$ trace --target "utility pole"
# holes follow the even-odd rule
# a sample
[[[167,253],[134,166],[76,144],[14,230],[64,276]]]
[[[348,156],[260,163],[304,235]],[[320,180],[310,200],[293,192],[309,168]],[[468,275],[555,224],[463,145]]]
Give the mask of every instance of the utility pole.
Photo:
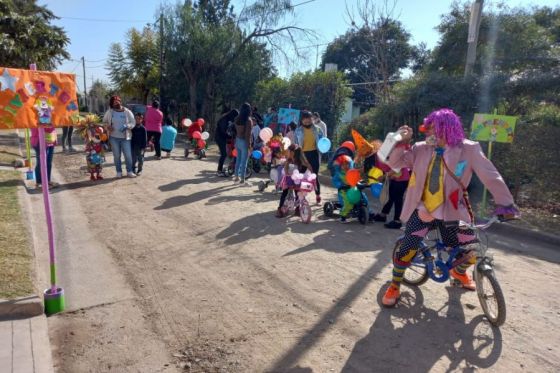
[[[86,110],[87,111],[89,111],[87,96],[86,76],[85,63],[85,57],[83,56],[82,55],[83,73],[84,91],[84,99]]]
[[[164,111],[165,111],[162,100],[163,96],[163,82],[162,84],[163,78],[163,36],[164,38],[163,31],[164,30],[163,23],[163,9],[161,12],[159,21],[160,25],[160,66],[159,87],[159,95],[160,107]]]
[[[467,57],[464,75],[465,77],[471,74],[475,63],[476,57],[476,50],[478,41],[480,24],[482,16],[483,0],[476,0],[471,6],[471,12],[468,33],[468,48]]]

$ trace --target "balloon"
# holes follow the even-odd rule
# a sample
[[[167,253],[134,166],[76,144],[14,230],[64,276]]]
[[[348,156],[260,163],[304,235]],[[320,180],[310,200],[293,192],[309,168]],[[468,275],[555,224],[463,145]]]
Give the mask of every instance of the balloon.
[[[361,177],[360,172],[358,169],[351,169],[347,171],[346,176],[346,180],[348,184],[349,185],[353,187],[357,185],[360,180]]]
[[[108,140],[108,136],[107,135],[103,133],[103,134],[100,135],[100,140],[104,142]]]
[[[317,144],[318,148],[321,153],[326,153],[330,150],[331,146],[331,142],[328,138],[324,137],[320,139]]]
[[[380,197],[383,186],[383,183],[375,183],[370,186],[370,187],[372,195],[376,198],[378,198]]]
[[[259,136],[265,143],[267,142],[271,139],[273,135],[271,130],[269,129],[271,128],[264,128],[259,131]]]
[[[252,157],[257,160],[261,159],[263,155],[261,151],[257,150],[254,150],[252,153]]]
[[[344,147],[352,151],[353,152],[355,152],[355,146],[353,142],[351,141],[346,141],[341,144],[341,147]]]
[[[234,148],[232,151],[232,155],[233,157],[237,157],[237,150]]]
[[[348,189],[346,194],[348,201],[352,204],[356,204],[360,202],[361,198],[361,192],[355,187],[350,188],[352,189]]]
[[[198,148],[203,149],[201,148],[205,148],[206,144],[206,143],[203,139],[199,139],[197,142]]]
[[[185,127],[190,127],[192,125],[192,121],[190,119],[186,118],[185,117],[182,121],[182,125]]]
[[[202,118],[198,118],[197,121],[201,127],[203,127],[205,123],[205,120]]]
[[[201,137],[204,140],[209,140],[207,139],[211,136],[210,135],[209,133],[205,131],[206,132],[202,132]]]
[[[202,134],[198,131],[194,131],[192,134],[192,138],[195,139],[202,139]]]
[[[303,174],[299,173],[299,172],[297,169],[293,171],[291,177],[294,182],[294,183],[299,184],[303,178]]]
[[[291,144],[291,140],[287,137],[284,137],[282,140],[283,145],[285,150],[288,149]]]
[[[380,169],[376,167],[373,167],[368,173],[368,178],[376,182],[380,181],[379,180],[383,175],[383,171]]]

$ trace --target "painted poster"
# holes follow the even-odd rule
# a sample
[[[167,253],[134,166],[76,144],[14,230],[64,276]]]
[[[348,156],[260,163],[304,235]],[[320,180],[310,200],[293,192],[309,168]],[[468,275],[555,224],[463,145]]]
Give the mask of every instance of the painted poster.
[[[476,113],[473,120],[471,134],[471,139],[477,141],[486,141],[508,143],[513,143],[515,126],[516,126],[517,117],[513,116],[509,116],[489,114],[484,114]]]
[[[279,110],[278,119],[278,123],[283,125],[287,125],[293,121],[297,124],[299,123],[300,114],[300,110],[293,109],[289,108],[280,108]]]
[[[38,124],[51,125],[58,127],[70,125],[78,121],[78,107],[76,93],[75,75],[71,74],[29,70],[6,68],[0,67],[0,129],[23,128],[35,128]]]

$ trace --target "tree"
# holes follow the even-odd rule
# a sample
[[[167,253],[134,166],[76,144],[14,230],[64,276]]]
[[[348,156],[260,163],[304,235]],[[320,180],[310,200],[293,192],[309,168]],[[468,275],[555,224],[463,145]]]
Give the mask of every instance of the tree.
[[[28,68],[30,63],[36,63],[39,69],[46,70],[52,70],[65,59],[71,58],[66,50],[69,40],[64,30],[60,27],[50,24],[53,20],[58,19],[47,7],[38,5],[36,0],[2,0],[0,4],[0,66],[20,68]]]
[[[158,43],[159,39],[155,32],[147,26],[141,32],[134,28],[130,29],[127,34],[127,39],[125,44],[126,50],[118,43],[114,43],[110,46],[108,62],[107,63],[110,78],[112,83],[119,92],[129,95],[142,101],[146,105],[150,94],[158,94],[159,70],[159,48]]]
[[[90,103],[89,106],[91,112],[96,113],[101,113],[105,112],[107,108],[110,95],[111,94],[110,89],[105,83],[99,80],[95,80],[90,89],[88,95]]]

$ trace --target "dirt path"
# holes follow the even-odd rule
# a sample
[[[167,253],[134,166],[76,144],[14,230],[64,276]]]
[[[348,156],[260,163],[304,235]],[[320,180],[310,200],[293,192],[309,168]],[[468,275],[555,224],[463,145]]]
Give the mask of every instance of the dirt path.
[[[155,347],[157,364],[162,356],[158,346],[165,345],[170,364],[166,369],[177,367],[195,371],[261,372],[268,371],[300,372],[447,371],[487,368],[494,371],[559,371],[560,341],[560,301],[558,296],[560,251],[497,239],[493,243],[498,275],[508,301],[508,320],[500,330],[490,328],[481,316],[482,312],[475,294],[431,282],[417,289],[404,288],[403,303],[395,310],[381,309],[379,300],[390,277],[390,251],[398,232],[386,230],[379,224],[364,227],[355,222],[345,225],[324,219],[316,206],[312,224],[306,225],[295,219],[276,219],[273,214],[279,198],[269,190],[260,194],[253,188],[236,187],[229,181],[214,176],[215,160],[184,160],[179,157],[160,161],[148,160],[141,178],[114,180],[115,169],[106,165],[106,182],[93,186],[79,170],[85,163],[82,155],[56,155],[55,164],[67,183],[53,194],[61,201],[69,195],[84,213],[99,254],[110,256],[123,275],[132,296],[118,304],[119,310],[113,313],[115,304],[101,305],[90,312],[59,316],[51,332],[59,371],[74,372],[72,366],[90,371],[155,371],[154,366],[144,365]],[[71,272],[72,257],[59,270]],[[106,330],[101,338],[96,331],[97,327]],[[123,322],[128,333],[118,332]],[[117,369],[108,368],[108,358]],[[62,284],[69,288],[79,284]]]

